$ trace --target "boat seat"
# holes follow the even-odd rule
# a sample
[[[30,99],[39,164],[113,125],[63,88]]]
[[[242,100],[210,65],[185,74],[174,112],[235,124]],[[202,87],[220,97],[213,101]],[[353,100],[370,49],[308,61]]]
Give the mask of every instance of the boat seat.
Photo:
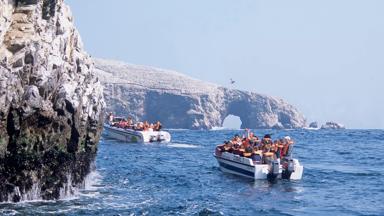
[[[254,164],[262,164],[262,159],[261,155],[257,154],[253,154],[252,156],[252,160]]]

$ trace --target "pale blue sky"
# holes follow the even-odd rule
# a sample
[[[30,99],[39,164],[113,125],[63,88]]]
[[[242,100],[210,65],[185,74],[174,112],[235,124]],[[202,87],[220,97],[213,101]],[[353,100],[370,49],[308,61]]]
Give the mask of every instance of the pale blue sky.
[[[321,123],[328,120],[338,121],[350,128],[384,128],[384,11],[384,0],[263,0],[135,0],[65,0],[70,5],[87,51],[93,56],[121,60],[131,63],[148,65],[175,70],[197,78],[227,86],[230,78],[235,79],[237,88],[281,97],[297,107],[310,121],[317,120]]]

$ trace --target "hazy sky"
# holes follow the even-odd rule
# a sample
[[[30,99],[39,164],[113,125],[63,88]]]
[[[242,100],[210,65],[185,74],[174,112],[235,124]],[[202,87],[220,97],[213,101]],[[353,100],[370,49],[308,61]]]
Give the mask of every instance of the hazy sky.
[[[310,121],[317,120],[321,123],[328,120],[333,120],[344,124],[350,128],[384,128],[384,0],[263,0],[160,0],[65,0],[70,5],[87,51],[93,56],[121,60],[131,63],[149,65],[178,71],[196,78],[228,86],[230,77],[237,81],[236,88],[281,97],[297,107]]]

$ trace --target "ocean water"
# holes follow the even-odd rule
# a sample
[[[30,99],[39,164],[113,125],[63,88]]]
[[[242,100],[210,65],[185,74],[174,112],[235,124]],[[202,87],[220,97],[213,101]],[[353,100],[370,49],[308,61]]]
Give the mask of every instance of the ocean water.
[[[305,167],[302,181],[280,181],[274,185],[264,181],[254,181],[223,173],[219,169],[216,161],[212,154],[216,145],[229,138],[240,131],[200,131],[172,130],[173,142],[169,144],[127,144],[112,140],[101,140],[96,163],[97,169],[92,175],[86,189],[74,197],[59,201],[51,202],[34,201],[15,204],[0,204],[0,215],[50,214],[55,215],[384,215],[384,130],[342,130],[338,131],[288,130],[279,131],[267,130],[254,130],[259,137],[266,133],[272,133],[274,138],[290,135],[296,142],[294,155]]]

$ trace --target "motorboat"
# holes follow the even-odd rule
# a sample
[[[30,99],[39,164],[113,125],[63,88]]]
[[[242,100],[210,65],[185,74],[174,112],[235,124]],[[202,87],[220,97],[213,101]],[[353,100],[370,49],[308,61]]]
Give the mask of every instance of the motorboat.
[[[291,157],[291,154],[287,156],[280,160],[280,159],[271,160],[266,163],[261,160],[256,160],[251,157],[246,157],[236,154],[229,152],[221,152],[216,149],[214,156],[217,160],[221,171],[227,173],[254,179],[255,180],[262,179],[266,179],[270,181],[277,181],[275,180],[280,179],[301,180],[303,173],[303,167],[300,163],[299,160]]]
[[[130,143],[139,143],[162,142],[170,142],[171,140],[171,136],[169,132],[161,130],[157,131],[151,128],[147,130],[136,130],[132,128],[125,128],[119,127],[114,123],[124,120],[123,118],[115,117],[111,123],[105,123],[104,126],[104,133],[106,137]]]

